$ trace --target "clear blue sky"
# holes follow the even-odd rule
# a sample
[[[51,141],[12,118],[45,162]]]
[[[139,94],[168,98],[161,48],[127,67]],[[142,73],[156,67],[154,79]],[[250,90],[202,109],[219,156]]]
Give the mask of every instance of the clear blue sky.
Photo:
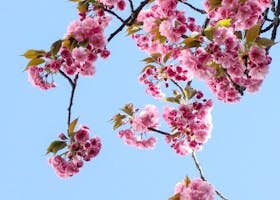
[[[1,199],[10,200],[52,200],[65,199],[72,200],[76,199],[129,200],[163,200],[168,198],[173,192],[174,185],[186,175],[193,177],[199,176],[190,157],[180,157],[161,139],[155,150],[149,151],[138,150],[125,145],[117,138],[117,133],[112,131],[111,125],[108,121],[124,103],[131,102],[141,108],[146,104],[155,104],[161,107],[165,104],[156,101],[144,93],[144,87],[138,83],[137,78],[142,66],[140,60],[144,58],[145,54],[139,52],[134,43],[122,33],[110,43],[109,48],[112,52],[111,59],[97,63],[97,74],[92,78],[82,78],[79,83],[74,108],[74,116],[80,117],[80,122],[88,124],[92,129],[92,133],[101,136],[103,140],[103,148],[101,154],[93,161],[85,165],[79,174],[68,180],[62,180],[56,177],[52,168],[48,165],[45,153],[46,148],[51,141],[55,139],[58,133],[66,129],[66,109],[68,102],[70,89],[67,82],[58,76],[57,81],[58,85],[56,89],[45,92],[32,87],[27,80],[27,74],[22,72],[26,63],[25,59],[19,56],[27,49],[47,49],[52,42],[64,35],[67,26],[70,21],[76,18],[75,6],[65,0],[17,0],[2,2],[0,15],[1,29],[0,33],[1,43],[1,63],[2,73],[0,81],[1,93],[0,103],[1,113],[0,119],[1,127],[1,138],[0,191]],[[279,79],[280,69],[279,44],[271,52],[273,59],[269,74],[260,92],[254,95],[246,95],[239,104],[229,105],[216,101],[213,116],[214,127],[210,141],[205,145],[205,149],[197,154],[208,179],[221,191],[232,200],[256,200],[275,199],[279,198],[280,163],[279,148],[280,133],[279,128],[280,120],[279,116],[280,108]],[[206,88],[208,97],[213,97]]]

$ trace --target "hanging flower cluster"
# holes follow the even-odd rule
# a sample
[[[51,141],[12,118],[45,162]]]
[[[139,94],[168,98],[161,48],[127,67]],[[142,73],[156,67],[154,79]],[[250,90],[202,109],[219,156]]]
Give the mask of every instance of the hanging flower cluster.
[[[210,184],[206,181],[201,180],[200,178],[192,180],[190,180],[187,176],[184,181],[177,183],[177,185],[175,187],[175,195],[172,197],[168,199],[171,200],[213,200],[215,196],[215,188]]]
[[[79,172],[80,169],[83,165],[84,161],[89,161],[94,158],[98,155],[101,149],[101,138],[97,137],[90,138],[90,134],[88,126],[83,125],[82,124],[78,131],[74,131],[77,121],[75,119],[69,127],[68,132],[69,137],[62,133],[59,136],[60,140],[52,142],[48,149],[48,153],[54,153],[55,155],[49,159],[49,164],[54,168],[57,175],[62,178],[66,178],[70,177]],[[68,147],[66,151],[60,155],[56,155],[57,152],[65,148]]]

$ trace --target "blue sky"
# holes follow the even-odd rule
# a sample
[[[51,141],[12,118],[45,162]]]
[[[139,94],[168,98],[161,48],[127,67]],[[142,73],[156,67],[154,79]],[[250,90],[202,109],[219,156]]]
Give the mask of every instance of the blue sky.
[[[92,78],[81,78],[78,85],[74,106],[74,116],[80,118],[80,122],[87,124],[91,127],[93,135],[101,135],[103,142],[103,148],[101,154],[93,161],[85,165],[79,174],[68,180],[62,180],[56,177],[53,170],[47,163],[45,152],[47,146],[58,134],[66,129],[66,111],[70,93],[70,89],[67,82],[57,75],[56,79],[58,84],[56,89],[45,92],[32,87],[27,80],[27,74],[22,72],[27,61],[20,56],[26,49],[47,49],[52,42],[63,36],[70,21],[76,18],[75,5],[66,1],[50,0],[16,0],[12,2],[3,1],[1,5],[0,20],[2,27],[0,32],[1,46],[2,76],[0,80],[0,85],[2,94],[0,98],[2,143],[0,147],[1,154],[0,177],[0,189],[1,199],[18,200],[80,199],[135,200],[151,199],[160,200],[167,199],[173,192],[174,185],[188,174],[191,178],[199,176],[190,157],[181,157],[175,154],[161,138],[156,148],[151,151],[139,150],[125,145],[117,138],[117,133],[112,131],[109,121],[112,115],[116,113],[121,106],[128,102],[132,102],[141,108],[146,104],[155,104],[162,108],[164,104],[156,101],[144,93],[144,87],[138,83],[137,78],[142,66],[141,60],[146,56],[136,48],[134,42],[122,33],[110,43],[108,47],[112,52],[109,60],[97,62],[97,74]],[[280,99],[279,88],[280,61],[279,54],[280,48],[277,44],[271,51],[273,59],[269,74],[258,94],[251,95],[247,94],[240,103],[231,105],[216,101],[213,116],[214,127],[210,141],[206,144],[204,150],[198,153],[198,157],[204,169],[207,178],[221,191],[231,199],[237,200],[248,199],[260,200],[267,199],[277,199],[278,195],[280,174],[279,141],[280,137],[279,124]],[[208,97],[213,97],[207,89],[202,86]]]

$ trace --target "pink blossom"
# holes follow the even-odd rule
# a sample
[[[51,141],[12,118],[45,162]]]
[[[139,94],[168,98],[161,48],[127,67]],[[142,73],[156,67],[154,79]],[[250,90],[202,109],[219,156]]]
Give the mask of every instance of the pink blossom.
[[[36,66],[30,66],[27,71],[28,71],[28,78],[32,85],[41,89],[46,90],[50,89],[55,87],[56,85],[53,81],[48,83],[47,78],[49,75],[48,73],[44,73],[44,69]]]
[[[207,182],[200,179],[195,179],[191,181],[191,182],[188,186],[186,192],[187,199],[194,200],[214,200],[215,195],[215,191],[214,187]]]
[[[192,180],[186,185],[186,181],[185,180],[176,184],[175,189],[175,194],[179,194],[180,196],[180,200],[214,200],[215,196],[215,188],[210,184],[206,181],[204,181],[199,178]]]
[[[81,127],[75,134],[75,140],[80,143],[83,143],[87,141],[88,139],[89,141],[89,129],[87,127],[83,126],[81,126]]]
[[[119,132],[119,136],[120,138],[124,138],[124,142],[129,145],[144,149],[150,149],[154,147],[156,142],[156,138],[152,137],[150,137],[146,139],[137,138],[134,134],[130,129],[125,129],[127,130],[122,130]]]
[[[144,110],[140,112],[139,116],[134,118],[132,121],[132,126],[134,130],[140,133],[143,133],[149,131],[149,128],[157,128],[159,124],[159,113],[157,109],[154,105],[149,105],[145,106]]]

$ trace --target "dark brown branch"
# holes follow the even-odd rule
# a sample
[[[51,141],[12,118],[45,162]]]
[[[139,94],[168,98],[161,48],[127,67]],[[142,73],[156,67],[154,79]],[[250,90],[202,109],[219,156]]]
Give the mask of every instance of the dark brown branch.
[[[134,7],[133,2],[134,1],[130,0],[129,1],[131,12],[132,14],[134,11]]]
[[[152,128],[149,128],[147,129],[157,133],[167,136],[171,136],[171,134],[163,131]]]
[[[206,35],[204,33],[204,31],[207,27],[210,21],[211,20],[207,17],[204,22],[203,26],[202,27],[202,35]]]
[[[200,175],[201,180],[206,181],[207,181],[207,180],[204,175],[203,172],[202,167],[201,167],[197,158],[195,152],[193,152],[192,155],[193,160],[198,171]],[[215,190],[216,194],[222,199],[224,200],[228,200],[222,193],[217,190]]]
[[[114,16],[118,19],[123,23],[126,23],[124,19],[123,19],[113,11],[109,9],[105,8],[104,7],[104,11],[109,13],[110,14]]]
[[[108,39],[108,43],[109,42],[120,32],[121,32],[126,25],[129,26],[130,26],[134,23],[137,18],[137,17],[140,12],[144,7],[146,5],[149,3],[149,0],[146,0],[142,1],[135,11],[131,13],[131,15],[126,19],[122,25],[121,25],[112,33],[111,34]]]
[[[68,122],[67,120],[68,127],[70,125],[71,121],[71,115],[73,103],[74,97],[75,92],[77,84],[77,81],[79,77],[79,74],[77,74],[74,79],[73,84],[72,86],[71,84],[72,89],[70,99],[69,105],[67,111],[68,109]]]
[[[274,27],[274,23],[272,23],[265,28],[260,31],[260,33],[264,33],[268,31]]]
[[[280,23],[279,14],[280,16],[280,0],[278,0],[277,7],[275,7],[276,10],[274,12],[274,22],[273,20],[274,26],[272,31],[271,40],[275,41],[277,35],[277,31]]]
[[[74,84],[71,78],[61,70],[59,70],[60,73],[63,77],[67,79],[71,86],[72,88]]]
[[[242,97],[244,94],[245,89],[246,91],[246,87],[240,85],[234,82],[230,75],[227,71],[226,69],[223,69],[225,73],[225,74],[228,78],[231,83],[234,87],[240,94]]]
[[[206,11],[202,9],[197,8],[191,4],[182,0],[179,0],[180,3],[181,1],[181,3],[186,5],[197,12],[199,12],[201,14],[206,14]]]

